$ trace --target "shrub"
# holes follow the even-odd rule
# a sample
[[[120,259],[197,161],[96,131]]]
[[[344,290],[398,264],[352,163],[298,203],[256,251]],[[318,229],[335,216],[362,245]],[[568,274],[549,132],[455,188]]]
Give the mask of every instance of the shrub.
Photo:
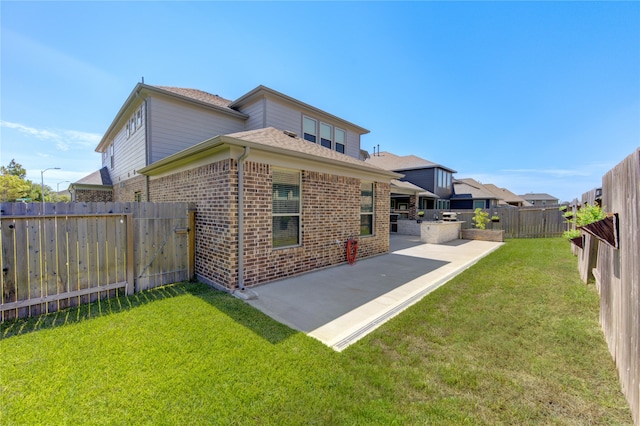
[[[484,211],[480,208],[476,208],[474,212],[475,213],[472,219],[474,223],[474,226],[479,229],[486,229],[486,224],[490,221],[489,217],[488,219],[489,213]]]

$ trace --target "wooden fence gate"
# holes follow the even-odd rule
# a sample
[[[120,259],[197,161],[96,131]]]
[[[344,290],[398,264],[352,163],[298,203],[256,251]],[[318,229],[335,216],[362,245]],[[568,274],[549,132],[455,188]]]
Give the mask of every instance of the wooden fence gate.
[[[130,294],[166,284],[190,279],[194,276],[195,220],[195,205],[190,203],[14,203],[1,203],[0,229],[2,281],[0,312],[2,320],[33,316],[95,301],[99,298],[110,297],[119,292]]]

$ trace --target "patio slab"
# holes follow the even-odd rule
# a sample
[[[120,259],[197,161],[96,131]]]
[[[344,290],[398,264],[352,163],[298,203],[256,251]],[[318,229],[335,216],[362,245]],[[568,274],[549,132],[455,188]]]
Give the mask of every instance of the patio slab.
[[[391,248],[390,253],[356,261],[354,265],[345,264],[277,281],[252,288],[257,297],[246,302],[278,321],[317,339],[336,350],[341,351],[421,299],[482,258],[500,247],[503,243],[483,241],[457,240],[443,244],[426,244],[421,242],[419,236],[391,235],[390,242]]]

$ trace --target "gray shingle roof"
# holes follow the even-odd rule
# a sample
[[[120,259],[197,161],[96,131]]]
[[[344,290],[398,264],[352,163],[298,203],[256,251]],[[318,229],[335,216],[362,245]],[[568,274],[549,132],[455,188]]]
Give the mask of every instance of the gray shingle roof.
[[[384,151],[378,154],[372,155],[366,160],[369,163],[388,170],[398,171],[407,170],[438,167],[449,171],[453,173],[457,173],[451,169],[424,159],[414,155],[400,156]]]
[[[455,196],[451,198],[461,198],[484,199],[495,199],[499,198],[486,188],[482,184],[471,178],[467,178],[463,179],[454,179],[453,183]]]
[[[375,166],[350,156],[324,147],[318,144],[307,141],[290,132],[279,130],[271,127],[217,136],[158,161],[138,171],[144,174],[153,173],[157,171],[171,169],[178,161],[182,164],[193,156],[224,144],[234,145],[241,147],[246,146],[256,149],[261,149],[287,156],[306,158],[321,163],[328,163],[365,171],[390,178],[399,178],[401,175]]]
[[[388,171],[377,166],[325,147],[319,144],[310,142],[299,137],[291,132],[286,132],[271,127],[228,134],[223,136],[248,141],[275,148],[279,148],[306,154],[318,157],[368,168],[377,171]]]
[[[500,188],[493,184],[484,184],[485,188],[490,191],[500,199],[499,204],[520,203],[526,206],[532,205],[527,201],[505,188]]]
[[[153,86],[153,87],[202,102],[212,105],[232,110],[229,106],[232,101],[210,93],[201,90],[195,89],[174,87],[168,86]]]
[[[112,183],[107,167],[103,167],[103,168],[92,173],[73,183],[75,184],[88,185],[105,185],[109,186],[113,184]]]

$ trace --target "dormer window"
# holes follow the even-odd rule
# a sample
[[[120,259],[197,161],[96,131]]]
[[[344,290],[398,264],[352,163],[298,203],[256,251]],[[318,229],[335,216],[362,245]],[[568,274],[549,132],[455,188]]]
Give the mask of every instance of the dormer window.
[[[305,116],[303,119],[303,135],[304,139],[311,142],[316,143],[317,139],[317,122],[313,119]]]
[[[314,143],[319,143],[324,147],[331,149],[344,154],[345,153],[346,139],[346,131],[342,129],[306,116],[302,116],[303,138],[308,141]]]
[[[322,146],[331,149],[332,147],[332,126],[329,125],[321,122],[320,125],[320,141]]]
[[[336,127],[335,130],[335,149],[336,151],[344,154],[345,152],[345,147],[346,133],[345,131],[341,129]]]

